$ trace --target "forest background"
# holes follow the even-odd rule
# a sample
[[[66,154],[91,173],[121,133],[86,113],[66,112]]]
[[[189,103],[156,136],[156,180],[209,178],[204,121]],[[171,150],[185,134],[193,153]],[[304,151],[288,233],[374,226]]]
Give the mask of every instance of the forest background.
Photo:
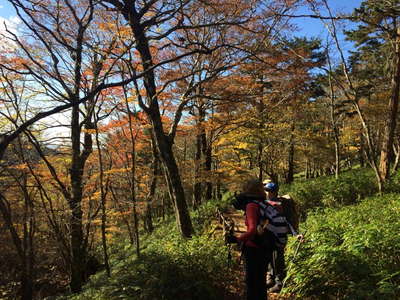
[[[396,176],[400,159],[399,133],[397,125],[400,84],[400,55],[399,4],[397,0],[363,1],[298,1],[162,0],[135,1],[121,0],[88,1],[60,0],[9,0],[1,3],[2,19],[0,65],[0,222],[2,274],[0,291],[4,297],[41,298],[45,293],[80,292],[90,273],[101,265],[107,278],[114,277],[110,258],[124,239],[139,261],[148,236],[172,217],[181,247],[189,240],[195,241],[200,230],[196,222],[207,223],[197,215],[207,203],[223,202],[225,192],[238,190],[245,179],[253,175],[261,180],[268,178],[288,186],[299,199],[303,221],[307,222],[313,208],[352,205],[366,196],[396,191]],[[307,182],[329,175],[334,180],[324,198],[306,195]],[[360,169],[353,177],[368,178],[358,191],[355,185],[333,192],[351,181],[343,172],[351,169]],[[391,272],[384,274],[383,291],[390,291],[400,274]],[[307,285],[308,291],[298,281],[296,293],[318,293]],[[303,188],[294,189],[296,182],[304,182]],[[137,293],[143,288],[136,287],[130,292]]]

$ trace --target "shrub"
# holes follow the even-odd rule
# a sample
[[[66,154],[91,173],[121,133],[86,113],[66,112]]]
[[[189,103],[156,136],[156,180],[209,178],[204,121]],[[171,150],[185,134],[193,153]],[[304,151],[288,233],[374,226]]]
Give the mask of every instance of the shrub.
[[[71,300],[90,299],[196,299],[224,299],[228,292],[227,288],[232,280],[231,264],[228,260],[228,249],[223,243],[223,238],[215,238],[210,234],[209,225],[218,202],[213,201],[203,205],[192,215],[197,234],[190,239],[183,239],[177,231],[174,219],[162,225],[150,235],[142,239],[142,251],[139,259],[133,254],[135,248],[128,245],[126,241],[115,244],[111,250],[114,254],[111,261],[112,277],[108,279],[104,272],[94,275],[81,293],[64,297]]]
[[[305,181],[296,182],[290,185],[282,185],[282,193],[289,193],[296,201],[299,205],[303,221],[308,212],[318,207],[339,207],[345,205],[350,205],[355,203],[368,196],[374,195],[378,191],[373,172],[369,169],[358,169],[356,170],[352,170],[342,173],[338,179],[336,179],[332,176],[327,176]]]
[[[306,232],[306,242],[302,245],[293,262],[288,268],[288,285],[286,290],[295,294],[300,298],[313,296],[322,299],[333,297],[337,299],[398,299],[400,295],[400,239],[400,221],[398,217],[400,210],[400,196],[396,194],[389,194],[384,196],[370,198],[357,205],[350,206],[339,209],[330,209],[320,210],[310,214],[303,228]],[[294,257],[296,245],[292,240],[287,251],[288,260]]]

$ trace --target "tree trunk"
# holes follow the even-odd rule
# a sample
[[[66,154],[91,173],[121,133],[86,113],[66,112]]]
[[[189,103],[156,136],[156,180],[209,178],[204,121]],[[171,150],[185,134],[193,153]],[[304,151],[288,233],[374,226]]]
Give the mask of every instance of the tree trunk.
[[[208,144],[207,138],[207,134],[205,126],[203,125],[205,121],[206,115],[206,111],[204,107],[200,106],[199,110],[199,114],[202,126],[201,125],[200,129],[201,151],[203,160],[202,163],[202,173],[203,181],[205,186],[204,193],[204,199],[208,201],[212,199],[212,183],[210,179],[212,172],[212,156],[211,137]]]
[[[339,178],[340,170],[340,143],[338,129],[336,128],[333,130],[335,131],[334,133],[335,151],[335,178],[337,179]]]
[[[381,173],[378,165],[377,165],[375,148],[373,145],[373,143],[370,132],[370,129],[366,122],[358,103],[357,99],[353,102],[358,114],[364,130],[364,137],[367,144],[367,148],[365,152],[368,162],[373,169],[374,170],[377,181],[379,192],[380,194],[383,190],[383,181]]]
[[[99,138],[98,124],[98,120],[96,120],[96,134],[95,134],[98,153],[99,166],[100,172],[100,183],[101,205],[101,209],[102,213],[101,220],[101,226],[102,244],[104,260],[107,276],[110,277],[111,275],[107,245],[106,230],[107,221],[106,208],[106,192],[104,188],[104,173],[103,158],[102,151]]]
[[[134,242],[136,250],[136,255],[140,257],[140,242],[139,231],[138,226],[139,226],[137,210],[136,197],[136,187],[135,183],[136,171],[136,161],[135,140],[132,134],[131,139],[132,147],[130,151],[131,157],[130,175],[129,180],[130,185],[129,202],[132,209],[133,228],[133,232]],[[126,160],[129,164],[129,157],[127,152],[126,155]]]
[[[203,154],[205,158],[204,165],[204,169],[206,174],[207,174],[206,178],[206,182],[205,199],[207,200],[211,200],[212,198],[212,194],[213,186],[211,181],[210,180],[212,169],[212,150],[211,145],[207,145],[206,135],[204,133],[203,138]]]
[[[176,222],[179,230],[183,237],[192,237],[193,229],[185,197],[184,191],[181,180],[178,167],[176,163],[175,158],[172,151],[172,145],[170,145],[166,142],[164,133],[160,132],[154,132],[156,136],[159,135],[157,140],[159,152],[163,163],[165,167],[164,169],[166,174],[170,196],[172,200],[174,205],[174,209],[176,216]]]
[[[360,133],[360,144],[358,152],[358,155],[361,168],[362,167],[364,167],[366,162],[365,161],[365,152],[364,137],[362,133]]]
[[[157,179],[159,174],[159,157],[156,145],[153,136],[151,136],[151,144],[153,156],[152,168],[153,170],[153,175],[150,186],[149,193],[147,196],[146,207],[145,217],[145,221],[144,221],[147,232],[151,233],[154,229],[152,218],[152,206],[151,204],[155,197],[155,192],[157,183]]]
[[[168,135],[164,133],[159,107],[155,82],[155,74],[154,74],[152,58],[147,38],[144,33],[144,29],[135,15],[130,14],[128,18],[136,40],[136,46],[141,58],[143,69],[148,71],[144,75],[144,86],[146,90],[146,94],[150,107],[142,106],[151,121],[152,129],[164,168],[166,173],[170,194],[173,200],[175,208],[177,226],[183,237],[192,237],[193,229],[190,217],[188,210],[184,192],[178,167],[172,149],[173,142]]]
[[[309,177],[309,160],[307,156],[306,158],[305,173],[305,178],[308,179],[309,179],[310,175]]]
[[[28,266],[24,265],[23,268],[21,276],[21,300],[32,300],[33,298],[33,280],[31,270],[28,270]]]
[[[133,115],[130,109],[128,101],[127,96],[125,96],[125,103],[128,114],[129,130],[131,145],[130,153],[131,155],[130,190],[130,197],[132,208],[133,221],[134,231],[135,244],[136,248],[136,253],[139,258],[140,255],[140,247],[139,226],[137,210],[136,188],[135,184],[136,174],[136,136],[134,135],[132,117]],[[127,156],[127,163],[129,160]]]
[[[84,150],[81,155],[80,144],[81,130],[79,122],[79,110],[78,106],[74,106],[72,110],[71,130],[72,150],[72,157],[70,173],[71,191],[71,196],[68,200],[68,203],[71,210],[70,223],[71,256],[71,266],[70,264],[71,279],[70,283],[71,291],[75,293],[81,291],[81,288],[84,281],[84,274],[86,255],[86,249],[84,244],[84,240],[82,224],[82,210],[81,206],[83,182],[83,169],[86,159],[89,154],[85,150],[89,150],[90,147]],[[91,143],[91,138],[89,134],[85,134],[85,143]]]
[[[126,224],[129,236],[131,246],[135,244],[134,239],[134,234],[133,234],[129,220],[126,218],[124,213],[126,210],[126,208],[121,206],[119,200],[118,195],[116,195],[116,193],[113,187],[111,185],[110,188],[111,194],[118,208],[118,209],[121,213],[123,220],[124,223]]]
[[[400,46],[399,48],[400,39],[398,35],[400,34],[400,28],[397,31],[398,34],[395,43],[395,55],[393,64],[395,69],[393,74],[392,81],[392,87],[391,96],[389,102],[388,115],[386,121],[383,138],[382,149],[381,147],[380,165],[379,167],[382,180],[384,183],[390,176],[390,165],[393,160],[393,143],[397,122],[397,116],[399,99],[400,89]]]
[[[94,129],[92,121],[92,115],[93,111],[90,107],[88,110],[90,112],[85,118],[84,122],[85,130],[83,142],[83,148],[81,151],[81,136],[82,130],[79,118],[80,114],[79,104],[72,107],[71,118],[71,133],[72,155],[70,167],[70,175],[71,191],[69,195],[65,195],[71,211],[70,222],[70,238],[71,250],[70,273],[71,277],[70,286],[72,292],[77,292],[81,291],[82,285],[85,280],[85,274],[87,254],[87,240],[84,239],[82,219],[83,213],[82,208],[83,184],[83,177],[85,164],[92,151],[93,146],[92,135],[87,131]],[[79,96],[78,98],[79,88],[76,88],[75,98],[70,100],[75,103],[79,103]],[[90,98],[87,102],[90,106],[94,106],[94,98]]]
[[[201,157],[202,151],[202,133],[201,126],[202,128],[200,113],[199,111],[199,119],[196,125],[196,147],[194,161],[195,165],[194,167],[195,171],[194,169],[193,200],[193,208],[195,209],[201,204],[202,192],[202,182],[201,169],[202,164],[201,161],[202,155]]]
[[[329,74],[330,96],[330,112],[331,124],[333,131],[334,136],[335,152],[335,178],[337,179],[339,178],[340,168],[340,132],[338,127],[337,120],[335,117],[335,92],[333,86],[331,75],[332,69],[329,57],[328,55],[329,68],[330,70]]]
[[[34,265],[34,243],[35,225],[34,204],[30,194],[27,187],[28,183],[27,176],[24,176],[23,180],[23,184],[21,186],[24,197],[25,206],[24,209],[23,239],[24,252],[22,275],[21,281],[21,285],[22,299],[25,300],[32,299],[33,295]],[[23,157],[23,148],[20,143],[21,153]],[[25,163],[26,161],[24,158],[23,160]]]
[[[164,194],[161,198],[161,212],[162,220],[164,223],[165,219],[165,200],[166,198]]]
[[[5,224],[10,233],[15,247],[17,251],[17,254],[20,260],[21,272],[20,283],[21,281],[21,299],[26,300],[31,300],[33,295],[32,293],[33,281],[33,256],[27,256],[27,250],[24,246],[23,240],[21,240],[13,223],[11,213],[8,208],[5,197],[0,193],[0,210],[2,214]]]
[[[400,148],[394,144],[393,147],[393,151],[395,155],[395,158],[392,170],[393,172],[393,173],[397,171],[399,166],[400,158]]]
[[[294,133],[295,127],[294,123],[292,123],[291,128],[291,133],[289,142],[288,157],[288,172],[286,178],[286,183],[292,183],[294,180],[294,137]]]
[[[263,162],[262,158],[263,150],[263,145],[261,141],[260,141],[258,145],[257,163],[259,171],[258,178],[261,182],[263,179]]]

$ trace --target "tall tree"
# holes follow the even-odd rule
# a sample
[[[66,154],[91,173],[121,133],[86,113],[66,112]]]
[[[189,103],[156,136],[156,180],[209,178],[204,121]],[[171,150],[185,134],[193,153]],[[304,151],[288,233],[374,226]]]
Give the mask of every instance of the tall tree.
[[[82,227],[82,195],[84,187],[84,174],[85,164],[92,150],[92,139],[89,130],[93,128],[93,112],[97,94],[106,88],[130,83],[132,77],[124,82],[116,81],[111,77],[114,64],[121,54],[113,54],[116,38],[110,38],[96,30],[97,24],[103,21],[100,15],[95,15],[95,3],[91,1],[62,1],[55,3],[48,1],[39,2],[14,0],[9,2],[14,6],[23,24],[22,33],[8,32],[9,37],[18,47],[13,51],[1,57],[0,68],[4,74],[18,74],[30,80],[30,91],[35,91],[31,102],[26,103],[27,109],[6,116],[13,127],[6,128],[0,143],[0,159],[10,142],[37,121],[65,110],[71,109],[71,117],[70,121],[72,150],[69,177],[70,188],[60,181],[54,168],[48,164],[52,174],[71,210],[70,222],[70,236],[71,250],[69,263],[71,278],[71,289],[75,292],[80,290],[83,282],[86,262],[86,241]],[[14,82],[8,81],[9,88],[12,92]],[[102,35],[103,39],[99,41],[94,39]],[[44,101],[38,109],[37,102]],[[84,108],[79,105],[83,103],[88,103]],[[9,101],[15,103],[14,96]],[[105,62],[112,56],[113,60]]]
[[[174,204],[178,228],[183,236],[190,237],[193,231],[179,171],[172,148],[177,126],[182,116],[182,111],[189,100],[184,97],[177,109],[174,120],[169,133],[165,133],[160,111],[160,106],[157,88],[157,62],[172,62],[180,60],[186,57],[192,57],[199,54],[210,54],[214,50],[226,45],[225,41],[215,40],[213,45],[207,45],[192,39],[191,31],[204,27],[219,27],[223,30],[229,30],[232,25],[242,24],[248,21],[251,4],[240,3],[239,10],[227,4],[222,10],[220,4],[198,2],[189,0],[175,1],[161,1],[157,0],[149,1],[106,0],[102,2],[117,10],[125,19],[131,28],[142,69],[145,71],[143,83],[146,93],[146,101],[139,101],[139,105],[148,116],[152,124],[152,128],[155,139],[164,168],[171,198]],[[207,18],[198,22],[192,17],[196,15],[208,16]],[[164,51],[155,52],[155,43],[161,44]]]
[[[0,208],[5,225],[11,233],[12,240],[16,249],[17,256],[19,259],[18,269],[20,270],[20,288],[17,292],[18,296],[24,300],[28,300],[33,299],[33,286],[35,279],[35,262],[36,254],[35,235],[37,231],[37,227],[35,205],[37,190],[31,182],[28,165],[36,164],[37,158],[29,147],[26,139],[19,137],[12,145],[12,151],[8,151],[6,154],[7,163],[0,168],[0,174],[2,174],[2,181],[0,185],[0,189],[2,193],[0,196]],[[9,199],[4,196],[6,193]]]
[[[359,92],[363,90],[363,83],[357,82],[357,79],[352,76],[349,63],[346,59],[342,46],[339,41],[336,20],[337,22],[337,17],[333,16],[332,10],[328,4],[327,0],[322,0],[323,7],[328,11],[329,15],[328,17],[322,17],[320,11],[316,4],[316,1],[309,1],[311,8],[315,13],[314,17],[320,18],[329,32],[334,42],[340,58],[340,66],[342,74],[341,78],[335,78],[336,83],[340,86],[341,90],[351,103],[353,109],[358,118],[363,130],[363,137],[366,142],[366,154],[369,162],[375,173],[379,190],[382,191],[384,180],[377,162],[375,153],[373,135],[371,131],[371,122],[368,121],[366,112],[362,107],[363,94]]]
[[[383,41],[386,47],[379,47],[388,53],[382,54],[391,60],[388,77],[391,81],[391,94],[387,106],[387,115],[381,149],[380,158],[379,173],[384,183],[390,176],[390,165],[394,162],[393,149],[394,137],[397,124],[397,116],[399,103],[400,89],[400,27],[399,23],[400,10],[398,1],[368,1],[362,1],[361,7],[355,10],[352,16],[353,20],[361,23],[357,29],[348,32],[348,36],[357,43],[358,46],[375,44],[379,41]]]

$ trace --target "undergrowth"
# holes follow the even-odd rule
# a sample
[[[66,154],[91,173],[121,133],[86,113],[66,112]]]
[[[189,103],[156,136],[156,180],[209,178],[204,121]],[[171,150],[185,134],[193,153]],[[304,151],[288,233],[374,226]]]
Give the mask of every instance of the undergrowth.
[[[340,207],[346,205],[350,205],[358,202],[364,198],[376,194],[378,190],[375,178],[372,170],[368,169],[357,169],[344,172],[336,180],[334,176],[328,176],[320,177],[315,179],[295,182],[290,185],[282,185],[282,193],[288,193],[295,199],[299,206],[299,208],[304,219],[309,211],[315,208],[322,207]],[[394,185],[387,188],[394,189]]]
[[[79,294],[66,296],[59,298],[72,300],[91,299],[191,299],[223,299],[230,296],[227,288],[232,280],[231,264],[228,258],[228,251],[221,237],[214,234],[214,229],[211,222],[214,218],[217,205],[224,206],[223,202],[212,201],[204,204],[191,214],[196,233],[191,239],[185,239],[180,236],[172,219],[158,227],[152,234],[142,238],[142,248],[140,258],[134,254],[134,248],[126,241],[114,241],[111,250],[113,254],[111,259],[112,275],[109,279],[103,271],[91,277],[89,283],[85,285],[83,292]]]
[[[400,234],[400,198],[399,194],[400,178],[397,174],[385,189],[394,193],[378,196],[373,172],[364,168],[343,173],[337,181],[332,177],[326,177],[295,183],[289,186],[282,185],[282,193],[289,193],[300,206],[303,218],[308,217],[301,225],[301,231],[306,233],[306,242],[299,247],[295,240],[291,239],[286,251],[288,270],[288,276],[285,291],[295,295],[300,299],[400,299]],[[224,195],[221,201],[212,201],[204,204],[191,214],[196,234],[190,239],[183,239],[177,231],[173,216],[159,225],[151,235],[141,236],[141,257],[136,257],[134,248],[126,241],[120,238],[110,244],[112,275],[109,279],[104,272],[93,275],[81,294],[63,296],[59,298],[72,300],[91,299],[230,299],[228,286],[235,281],[233,269],[228,258],[228,250],[220,236],[215,235],[214,229],[215,212],[217,207],[226,208],[234,194],[230,192]]]
[[[338,209],[329,208],[311,213],[302,227],[306,234],[306,242],[301,245],[296,255],[297,245],[293,240],[288,248],[287,255],[288,261],[294,259],[288,270],[287,292],[295,293],[300,300],[309,297],[321,299],[400,299],[400,239],[400,196],[396,194],[387,194],[383,196],[372,197],[363,201],[359,204]]]

